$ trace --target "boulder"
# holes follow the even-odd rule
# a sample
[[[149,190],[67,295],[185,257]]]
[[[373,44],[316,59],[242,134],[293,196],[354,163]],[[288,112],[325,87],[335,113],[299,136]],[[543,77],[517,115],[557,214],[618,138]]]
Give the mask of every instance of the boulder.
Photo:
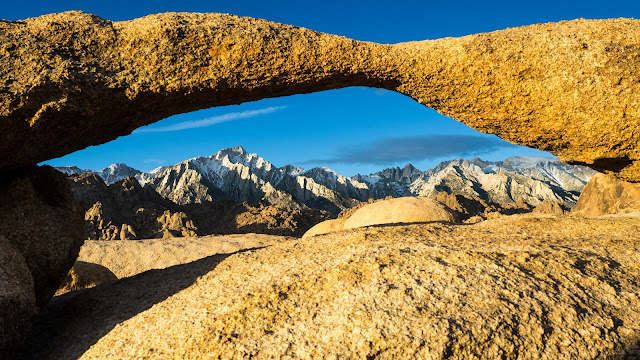
[[[637,56],[637,35],[640,30],[639,19],[579,20],[517,27],[490,33],[390,45],[363,42],[269,21],[223,14],[165,13],[117,23],[75,10],[18,21],[3,21],[0,28],[0,168],[17,169],[129,134],[136,128],[179,113],[262,99],[353,86],[377,87],[400,92],[437,111],[485,133],[493,133],[510,142],[552,152],[565,162],[586,165],[628,181],[640,181],[640,143],[636,129],[640,126],[640,108],[633,106],[640,93],[640,83],[635,80],[640,68]]]
[[[588,182],[580,196],[572,214],[582,216],[597,216],[611,214],[620,214],[636,212],[640,212],[640,184],[636,183],[630,183],[605,174],[597,174]]]
[[[81,261],[76,261],[63,281],[60,287],[56,293],[58,295],[68,292],[91,287],[119,279],[108,268],[99,264],[92,263]]]
[[[42,308],[54,294],[64,276],[71,267],[77,256],[83,240],[81,211],[74,205],[68,183],[64,176],[52,168],[47,166],[29,168],[13,174],[0,177],[0,268],[0,359],[11,359],[16,355],[37,311],[37,306]]]
[[[537,206],[533,209],[533,213],[540,214],[560,215],[564,215],[566,212],[561,203],[557,202],[553,202],[546,200],[541,203],[541,204]]]
[[[41,166],[27,169],[11,176],[3,177],[0,181],[0,211],[3,215],[0,219],[0,232],[23,256],[32,276],[37,306],[43,306],[54,294],[76,259],[83,241],[83,226],[81,209],[75,205],[68,182],[64,175],[49,166]]]
[[[165,210],[162,215],[157,218],[157,222],[161,228],[159,232],[155,237],[156,238],[188,237],[193,237],[197,236],[197,229],[193,223],[184,212],[171,213],[169,210]]]
[[[28,331],[37,312],[33,279],[24,257],[16,247],[7,240],[4,236],[0,235],[0,359],[12,359],[17,355],[26,337]]]
[[[338,231],[343,229],[346,218],[339,218],[330,220],[326,220],[322,222],[317,224],[307,231],[302,237],[304,238],[319,235],[326,234],[331,232]]]
[[[399,223],[432,222],[436,221],[452,223],[456,220],[451,210],[433,199],[425,197],[403,197],[399,198],[387,199],[367,204],[360,208],[345,220],[344,225],[344,229],[348,229],[374,225],[392,224]]]

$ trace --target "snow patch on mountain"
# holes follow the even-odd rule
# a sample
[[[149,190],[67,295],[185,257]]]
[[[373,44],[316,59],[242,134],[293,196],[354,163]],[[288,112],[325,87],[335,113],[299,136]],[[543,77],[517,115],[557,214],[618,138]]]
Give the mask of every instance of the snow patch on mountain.
[[[398,167],[388,168],[373,174],[345,177],[326,167],[320,167],[307,170],[293,165],[286,165],[279,168],[256,154],[247,152],[242,146],[221,150],[210,156],[192,158],[172,166],[163,166],[146,173],[136,170],[124,164],[114,164],[96,173],[109,184],[133,175],[143,185],[151,186],[162,196],[179,204],[185,204],[228,199],[247,202],[264,201],[296,208],[309,207],[338,212],[371,198],[375,199],[406,196],[432,196],[441,191],[475,197],[494,202],[516,202],[521,199],[536,206],[544,200],[559,201],[569,208],[574,206],[580,193],[595,171],[585,167],[564,164],[557,159],[541,157],[514,157],[496,162],[486,161],[476,158],[470,160],[458,159],[443,162],[431,169],[423,172],[408,164],[402,168]],[[69,175],[92,172],[75,167],[58,167],[59,170]]]

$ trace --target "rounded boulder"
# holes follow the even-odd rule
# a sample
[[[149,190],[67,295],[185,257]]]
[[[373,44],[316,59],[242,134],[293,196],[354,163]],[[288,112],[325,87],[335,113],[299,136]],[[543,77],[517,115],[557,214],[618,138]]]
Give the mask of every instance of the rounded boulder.
[[[344,229],[356,228],[374,225],[401,223],[432,222],[444,222],[451,223],[456,221],[455,217],[452,212],[440,203],[430,198],[424,197],[402,197],[379,201],[366,205],[359,209],[344,222]]]

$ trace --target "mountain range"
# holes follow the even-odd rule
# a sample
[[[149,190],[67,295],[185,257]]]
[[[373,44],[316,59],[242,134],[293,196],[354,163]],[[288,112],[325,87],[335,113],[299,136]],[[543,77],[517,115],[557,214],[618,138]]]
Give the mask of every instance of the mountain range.
[[[439,192],[445,192],[473,197],[496,203],[525,202],[536,207],[544,201],[558,202],[569,208],[575,206],[580,193],[588,181],[596,172],[586,167],[564,164],[557,159],[541,157],[514,157],[498,162],[484,161],[478,158],[446,161],[427,171],[422,171],[408,164],[402,168],[397,167],[389,168],[367,175],[343,176],[330,169],[322,167],[307,170],[291,165],[277,167],[256,154],[248,153],[242,146],[220,150],[214,155],[189,159],[172,166],[164,166],[146,173],[122,164],[114,164],[100,171],[86,170],[72,166],[56,168],[69,175],[94,172],[109,185],[128,177],[135,177],[141,185],[151,187],[163,197],[181,205],[221,200],[252,202],[262,201],[276,205],[283,205],[293,208],[314,208],[336,213],[370,199],[407,196],[434,196]]]

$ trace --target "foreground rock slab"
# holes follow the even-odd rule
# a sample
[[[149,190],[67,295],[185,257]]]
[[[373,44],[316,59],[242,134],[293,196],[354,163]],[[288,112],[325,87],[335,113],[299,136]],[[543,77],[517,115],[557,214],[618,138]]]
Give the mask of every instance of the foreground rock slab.
[[[192,238],[174,238],[169,240],[159,239],[116,241],[84,241],[77,260],[96,264],[106,267],[119,278],[130,277],[152,269],[162,269],[172,266],[192,262],[210,256],[218,254],[228,254],[248,249],[265,247],[292,240],[294,238],[288,237],[258,234],[208,236]]]
[[[67,12],[14,22],[0,22],[0,168],[18,168],[63,155],[88,146],[103,143],[171,115],[214,106],[229,105],[266,98],[354,86],[372,86],[397,91],[482,132],[493,133],[511,142],[552,152],[566,162],[586,165],[629,181],[640,181],[639,101],[640,83],[636,81],[640,65],[639,21],[630,19],[582,20],[528,26],[463,37],[388,45],[357,41],[269,21],[219,14],[175,13],[159,14],[124,22],[113,22],[80,12]]]
[[[134,359],[139,358],[306,358],[329,357],[360,358],[518,358],[589,359],[640,356],[640,243],[637,232],[640,218],[590,218],[518,215],[467,225],[426,224],[349,230],[280,244],[227,257],[203,259],[195,263],[153,271],[77,293],[71,293],[54,299],[39,321],[29,347],[35,351],[24,358]],[[87,315],[100,307],[100,319],[120,318],[120,324],[97,322]]]

